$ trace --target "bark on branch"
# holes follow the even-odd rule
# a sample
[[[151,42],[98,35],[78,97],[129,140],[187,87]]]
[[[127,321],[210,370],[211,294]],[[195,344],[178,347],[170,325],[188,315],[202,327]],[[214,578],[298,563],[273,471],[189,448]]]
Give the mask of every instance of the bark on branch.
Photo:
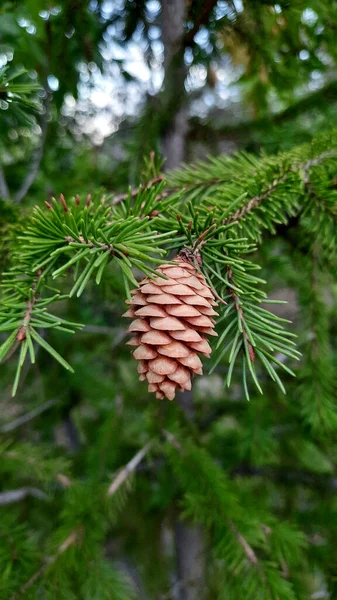
[[[112,496],[125,482],[136,469],[140,463],[144,458],[151,448],[153,441],[149,441],[124,467],[119,472],[110,485],[107,492],[108,497]]]
[[[70,534],[58,548],[57,552],[52,556],[47,558],[45,563],[34,573],[26,583],[22,585],[16,593],[13,594],[9,600],[16,600],[22,596],[37,580],[41,576],[47,571],[48,567],[56,561],[58,557],[66,551],[70,547],[76,544],[79,540],[83,533],[81,529],[74,529]]]
[[[47,500],[47,495],[39,489],[31,487],[25,487],[27,488],[22,488],[14,490],[10,490],[0,493],[0,506],[4,506],[10,504],[16,503],[24,499],[28,496],[32,496],[40,500]]]

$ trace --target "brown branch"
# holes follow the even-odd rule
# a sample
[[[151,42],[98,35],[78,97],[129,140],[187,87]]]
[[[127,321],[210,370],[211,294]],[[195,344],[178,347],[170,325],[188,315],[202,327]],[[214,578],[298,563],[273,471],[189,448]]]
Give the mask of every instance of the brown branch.
[[[58,399],[51,399],[34,409],[28,413],[0,427],[0,433],[6,433],[15,429],[28,422],[45,411],[52,407],[58,403]]]
[[[183,448],[180,443],[177,439],[172,433],[165,429],[162,429],[162,432],[167,441],[171,444],[170,445],[180,452],[182,453],[183,452]]]
[[[235,536],[237,540],[243,549],[246,556],[249,561],[256,569],[262,580],[268,587],[271,593],[270,597],[274,597],[272,590],[268,581],[255,552],[248,542],[234,524],[232,520],[228,518],[228,523],[231,530]],[[278,595],[275,600],[280,600]]]
[[[94,243],[90,240],[86,240],[83,236],[84,235],[79,235],[79,239],[81,243],[85,246],[89,246],[89,248],[95,248],[99,247],[106,251],[108,251],[112,254],[114,254],[115,253],[112,244],[107,244],[102,242],[98,242]],[[65,236],[65,241],[69,243],[77,243],[77,240],[71,236]]]
[[[46,564],[41,566],[25,584],[21,586],[19,590],[15,594],[11,596],[10,600],[17,600],[26,590],[30,588],[41,575],[45,572],[48,567],[48,564]]]
[[[223,223],[226,225],[240,220],[241,218],[246,216],[246,214],[250,212],[256,208],[267,198],[273,193],[279,184],[284,182],[287,178],[290,173],[286,172],[279,179],[275,179],[265,192],[259,195],[257,195],[250,199],[249,202],[239,209],[232,215],[225,219]]]
[[[36,275],[32,285],[33,296],[32,300],[27,300],[27,308],[23,320],[22,325],[19,330],[16,337],[17,342],[21,342],[26,339],[26,330],[31,320],[34,307],[36,303],[37,299],[37,287],[40,277],[42,273],[42,270],[39,270]]]
[[[264,583],[266,583],[268,587],[270,587],[259,561],[256,553],[238,529],[231,518],[225,518],[226,521],[229,527],[234,534],[239,543],[242,547],[247,558],[250,562],[256,569]],[[184,451],[178,440],[176,438],[172,433],[168,431],[163,429],[162,432],[172,447],[182,454]]]
[[[250,341],[245,325],[245,319],[243,311],[241,306],[239,297],[237,296],[232,288],[228,288],[228,291],[234,303],[234,307],[238,314],[241,322],[242,328],[242,333],[246,341],[249,355],[251,361],[254,362],[255,360],[255,351]],[[229,280],[230,278],[234,284],[233,278],[233,274],[231,269],[227,264],[226,268]]]
[[[305,178],[307,172],[311,167],[321,163],[326,158],[336,156],[336,152],[330,151],[325,151],[315,158],[309,160],[302,164],[298,163],[288,171],[282,174],[279,178],[274,180],[264,192],[253,197],[242,207],[223,221],[225,225],[239,220],[244,217],[250,212],[262,204],[261,203],[273,193],[279,184],[283,183],[287,178],[289,174],[300,169],[304,172]],[[112,205],[117,205],[125,201],[130,197],[135,198],[141,190],[149,189],[154,185],[165,179],[164,175],[160,175],[139,188],[133,188],[128,192],[115,195],[112,200]],[[220,184],[222,183],[221,178],[214,178],[209,180],[184,186],[184,189],[194,189]],[[165,191],[158,195],[157,200],[167,197],[172,193],[176,192],[178,186],[169,186]]]
[[[292,173],[301,169],[304,173],[304,183],[307,184],[308,178],[308,172],[311,167],[319,164],[326,158],[332,157],[337,155],[336,151],[325,151],[315,158],[309,160],[302,164],[301,163],[297,163],[281,176],[273,181],[263,193],[255,196],[248,201],[248,203],[243,206],[223,221],[224,225],[239,221],[240,219],[244,217],[250,212],[261,205],[263,201],[271,195],[277,188],[281,184],[286,180],[290,173]]]
[[[30,578],[27,582],[20,587],[18,591],[11,596],[9,600],[16,600],[22,596],[37,580],[40,576],[44,574],[51,565],[56,561],[58,557],[62,554],[70,547],[74,545],[79,541],[83,534],[83,530],[81,529],[74,529],[70,534],[58,548],[56,553],[52,556],[47,558],[45,562]]]
[[[335,220],[337,219],[337,210],[334,211],[332,207],[331,207],[326,203],[322,197],[317,194],[312,183],[308,180],[309,181],[305,181],[305,187],[308,193],[308,196],[313,198],[323,209],[326,213]]]
[[[237,539],[239,543],[242,547],[248,559],[252,564],[257,565],[258,563],[258,559],[254,551],[247,541],[244,537],[236,527],[231,519],[228,520],[228,521],[230,529],[231,529]]]
[[[121,469],[110,485],[107,491],[107,496],[109,497],[113,495],[126,481],[130,476],[136,469],[140,463],[152,447],[153,441],[149,441],[142,449],[138,451],[136,455]]]

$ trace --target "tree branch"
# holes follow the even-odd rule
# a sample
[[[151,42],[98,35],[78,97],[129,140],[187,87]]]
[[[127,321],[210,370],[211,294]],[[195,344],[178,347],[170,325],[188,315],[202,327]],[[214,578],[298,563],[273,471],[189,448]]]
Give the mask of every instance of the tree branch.
[[[107,492],[108,497],[112,496],[119,488],[129,477],[132,474],[151,448],[153,443],[154,442],[150,441],[133,457],[117,475],[110,485]]]
[[[33,311],[37,300],[37,288],[40,277],[42,273],[42,270],[39,270],[36,274],[33,281],[32,286],[33,295],[32,299],[27,301],[27,307],[22,323],[22,325],[19,330],[16,337],[17,342],[21,342],[26,339],[26,330],[31,320]]]
[[[214,115],[209,118],[209,120],[204,120],[193,117],[189,122],[189,139],[194,140],[203,139],[210,136],[216,136],[218,139],[244,136],[245,138],[254,131],[261,129],[266,130],[272,125],[280,125],[315,107],[320,101],[324,100],[324,103],[332,103],[337,102],[337,81],[333,81],[320,89],[298,100],[289,106],[284,110],[277,113],[266,115],[260,119],[249,120],[235,124],[229,124],[217,126],[215,130],[212,124],[214,121]]]
[[[0,427],[0,433],[6,433],[15,429],[28,422],[45,411],[57,404],[59,400],[51,399],[46,402],[40,406],[34,409],[28,413]]]
[[[256,555],[254,551],[247,541],[244,537],[236,527],[231,519],[228,520],[228,521],[230,529],[231,529],[237,539],[239,543],[242,547],[248,559],[252,564],[256,565],[258,564],[258,560]]]
[[[326,158],[336,156],[336,152],[329,151],[325,151],[315,158],[309,160],[302,164],[298,163],[293,166],[290,170],[285,172],[282,176],[274,180],[262,194],[257,195],[252,198],[232,215],[226,218],[223,223],[227,224],[239,221],[241,218],[245,217],[250,212],[261,205],[263,201],[267,198],[277,189],[278,185],[284,183],[291,172],[302,170],[304,174],[304,182],[307,183],[308,179],[308,172],[311,167],[319,164]]]
[[[45,563],[33,574],[27,582],[20,587],[18,591],[11,596],[9,600],[16,600],[22,596],[48,568],[52,564],[56,561],[58,557],[62,554],[70,547],[77,543],[81,535],[82,531],[78,529],[74,529],[70,534],[58,548],[56,554],[51,557],[47,558]]]
[[[0,493],[0,506],[4,506],[10,504],[18,502],[24,499],[28,496],[32,496],[41,500],[47,500],[48,498],[46,494],[40,490],[36,488],[30,487],[25,487],[27,488],[22,488],[14,490],[5,491]]]

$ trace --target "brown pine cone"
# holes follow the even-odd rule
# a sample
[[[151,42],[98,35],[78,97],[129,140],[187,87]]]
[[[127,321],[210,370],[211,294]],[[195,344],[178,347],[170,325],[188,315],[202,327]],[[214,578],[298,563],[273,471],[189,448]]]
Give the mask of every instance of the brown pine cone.
[[[194,266],[181,258],[177,258],[174,264],[163,264],[156,270],[168,279],[159,276],[154,279],[145,278],[140,282],[140,287],[132,292],[132,300],[126,302],[131,306],[123,316],[134,318],[128,331],[136,334],[127,344],[136,347],[132,355],[139,361],[138,370],[141,382],[147,380],[149,392],[155,392],[158,399],[162,399],[166,396],[169,400],[173,400],[177,389],[181,391],[191,389],[191,379],[194,374],[202,374],[202,364],[198,354],[210,357],[211,349],[205,335],[217,335],[214,330],[214,321],[212,317],[218,315],[212,307],[217,305],[212,291],[201,272],[196,270]]]

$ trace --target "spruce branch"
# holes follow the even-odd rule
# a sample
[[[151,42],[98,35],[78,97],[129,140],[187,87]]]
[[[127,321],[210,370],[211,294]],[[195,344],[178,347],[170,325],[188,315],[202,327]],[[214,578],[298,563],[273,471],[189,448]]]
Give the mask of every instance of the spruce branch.
[[[5,424],[0,427],[0,433],[7,433],[14,430],[18,428],[22,425],[30,421],[44,412],[48,410],[57,404],[59,400],[52,399],[45,402],[36,408],[26,414],[19,417],[10,422]]]
[[[257,565],[258,563],[258,559],[253,549],[249,544],[247,541],[237,528],[231,519],[229,519],[229,526],[232,531],[240,544],[242,547],[248,559],[253,565]]]
[[[278,178],[274,180],[264,192],[253,197],[245,204],[231,215],[224,219],[224,224],[227,224],[240,221],[243,218],[247,216],[247,214],[256,209],[278,188],[278,186],[285,182],[288,176],[289,176],[289,172],[286,172]]]
[[[34,308],[38,298],[38,294],[37,289],[39,280],[43,272],[42,269],[37,271],[36,275],[34,277],[31,288],[31,292],[30,297],[27,302],[27,307],[23,319],[22,324],[16,336],[17,342],[21,342],[27,339],[27,328],[29,332],[30,323],[33,315]]]
[[[114,198],[88,197],[83,201],[77,196],[67,201],[61,193],[59,201],[46,202],[47,211],[35,206],[32,216],[16,237],[21,246],[14,256],[13,266],[3,279],[3,310],[0,314],[0,330],[12,332],[0,349],[0,358],[13,351],[20,342],[20,355],[14,391],[17,387],[23,362],[28,351],[34,357],[33,342],[43,347],[70,371],[70,366],[43,338],[37,330],[52,328],[74,332],[81,325],[67,322],[48,312],[48,306],[67,297],[79,297],[93,278],[98,285],[111,263],[119,267],[127,295],[130,299],[130,285],[137,286],[135,268],[150,277],[154,276],[154,269],[170,251],[179,251],[184,247],[202,255],[204,272],[217,298],[221,299],[220,335],[215,354],[214,367],[227,356],[229,360],[227,382],[229,386],[237,359],[242,358],[243,383],[245,394],[249,397],[247,374],[251,376],[257,388],[261,391],[256,369],[257,360],[283,392],[284,388],[277,371],[281,369],[293,375],[278,354],[294,359],[299,357],[292,340],[293,334],[284,330],[281,320],[259,305],[268,301],[260,286],[265,283],[252,272],[259,267],[242,256],[255,250],[253,242],[260,241],[264,228],[274,233],[277,223],[286,223],[289,216],[302,213],[303,227],[316,216],[310,209],[312,202],[318,211],[317,195],[320,182],[324,183],[324,201],[333,213],[336,192],[330,174],[335,171],[337,151],[336,132],[330,133],[307,146],[273,157],[256,158],[246,154],[216,159],[168,175],[167,181],[159,174],[136,190]],[[45,293],[52,280],[60,280],[74,281],[67,295],[57,293],[47,297]]]
[[[259,305],[268,302],[266,295],[259,287],[266,282],[253,274],[259,267],[250,261],[242,259],[239,254],[251,252],[252,248],[245,239],[234,239],[224,234],[223,238],[209,240],[201,250],[204,266],[213,288],[217,289],[219,294],[225,301],[227,305],[221,307],[220,318],[217,323],[219,338],[216,344],[211,373],[226,356],[229,362],[226,384],[230,386],[236,361],[241,357],[242,365],[243,388],[246,398],[249,399],[249,389],[247,376],[250,375],[257,389],[262,393],[256,370],[256,359],[258,358],[263,368],[284,393],[285,389],[278,374],[276,369],[282,369],[291,375],[295,375],[279,358],[280,353],[293,359],[298,359],[300,355],[296,348],[293,340],[294,334],[285,330],[282,324],[289,321],[279,318]],[[217,260],[221,260],[221,268],[217,265],[213,266]]]
[[[58,558],[72,546],[73,546],[79,542],[81,538],[83,533],[81,529],[74,529],[69,535],[59,546],[56,553],[52,556],[46,558],[45,563],[30,577],[26,583],[22,585],[16,593],[11,596],[10,600],[18,600],[28,589],[32,587],[39,578],[47,571],[49,567],[55,563]]]
[[[134,472],[147,454],[150,450],[154,442],[149,441],[142,449],[138,451],[134,457],[120,470],[110,485],[107,491],[107,496],[109,497],[116,493],[116,492],[129,478]]]
[[[20,241],[20,246],[13,258],[13,266],[5,275],[2,286],[4,291],[2,312],[0,312],[0,331],[13,331],[0,348],[0,360],[20,346],[20,354],[13,389],[13,395],[17,389],[23,364],[28,350],[33,363],[35,359],[34,342],[46,349],[65,369],[72,370],[69,364],[41,335],[38,330],[51,328],[72,333],[83,326],[49,313],[48,306],[76,294],[79,298],[94,273],[98,285],[111,259],[120,267],[127,295],[130,296],[129,284],[138,285],[132,269],[137,268],[152,276],[154,269],[147,263],[162,263],[160,257],[166,253],[165,247],[172,237],[172,231],[157,234],[153,245],[153,226],[157,219],[146,216],[139,217],[147,207],[151,213],[151,203],[155,201],[156,190],[142,190],[132,204],[126,202],[125,206],[129,217],[115,215],[114,208],[97,198],[93,199],[89,195],[83,204],[77,197],[67,202],[61,194],[59,201],[53,200],[52,204],[48,203],[46,213],[36,206],[28,226],[18,234],[15,241]],[[43,296],[40,292],[49,287],[50,278],[56,279],[73,272],[74,282],[67,296],[58,291],[51,296]]]
[[[185,517],[189,517],[204,525],[211,537],[216,558],[222,566],[227,584],[226,589],[233,589],[233,597],[243,598],[251,600],[258,598],[281,598],[287,600],[295,600],[292,584],[285,575],[283,557],[279,552],[273,555],[273,548],[270,542],[271,533],[277,538],[277,531],[274,531],[261,520],[261,514],[243,510],[240,504],[240,490],[227,479],[221,466],[216,464],[206,450],[186,439],[176,441],[176,436],[168,432],[166,438],[168,442],[167,455],[184,494]],[[298,547],[303,547],[304,539],[295,530],[292,536],[292,543]],[[246,574],[245,578],[240,577],[244,570]]]
[[[245,237],[260,241],[263,228],[275,234],[275,226],[279,223],[286,224],[289,217],[297,215],[305,209],[305,184],[311,172],[322,165],[327,168],[336,164],[337,150],[336,132],[330,134],[322,136],[311,145],[307,145],[275,157],[257,157],[242,153],[233,157],[212,158],[206,163],[198,163],[183,170],[170,173],[167,180],[168,188],[181,188],[180,201],[185,203],[191,201],[197,209],[205,214],[211,210],[215,211],[218,217],[222,214],[224,224],[236,224]]]

